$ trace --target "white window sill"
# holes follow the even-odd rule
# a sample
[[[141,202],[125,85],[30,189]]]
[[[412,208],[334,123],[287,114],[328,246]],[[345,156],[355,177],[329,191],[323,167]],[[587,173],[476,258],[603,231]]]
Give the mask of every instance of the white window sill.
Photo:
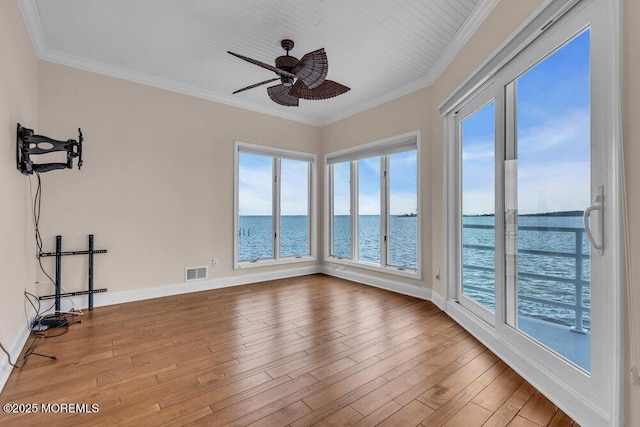
[[[377,264],[360,261],[355,261],[348,259],[341,258],[333,256],[326,256],[326,262],[328,263],[364,269],[397,276],[406,277],[420,280],[421,274],[419,270],[403,269],[399,267],[395,267],[391,266],[383,267]]]
[[[250,261],[241,261],[235,263],[234,269],[242,269],[263,267],[279,265],[293,264],[298,263],[313,262],[317,260],[316,257],[309,255],[304,255],[297,257],[288,257],[277,259],[260,259],[254,262]]]

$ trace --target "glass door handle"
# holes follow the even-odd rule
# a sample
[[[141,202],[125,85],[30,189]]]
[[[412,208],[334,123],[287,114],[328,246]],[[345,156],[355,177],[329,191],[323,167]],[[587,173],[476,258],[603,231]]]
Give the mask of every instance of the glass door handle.
[[[596,188],[596,194],[593,201],[593,205],[588,207],[584,212],[583,217],[583,222],[585,231],[595,253],[602,255],[603,251],[603,238],[604,214],[604,187],[601,185]],[[594,221],[590,221],[590,217],[594,211],[599,211],[594,216]],[[601,242],[597,244],[597,240]]]

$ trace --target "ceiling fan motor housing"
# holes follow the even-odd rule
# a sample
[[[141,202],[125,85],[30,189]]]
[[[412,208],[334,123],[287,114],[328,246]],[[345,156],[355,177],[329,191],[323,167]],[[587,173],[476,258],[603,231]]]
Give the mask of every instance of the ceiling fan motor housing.
[[[286,55],[278,57],[275,61],[276,67],[282,70],[289,72],[295,67],[295,65],[299,62],[297,58],[292,56]],[[281,76],[282,84],[289,87],[293,85],[294,79],[288,76]]]

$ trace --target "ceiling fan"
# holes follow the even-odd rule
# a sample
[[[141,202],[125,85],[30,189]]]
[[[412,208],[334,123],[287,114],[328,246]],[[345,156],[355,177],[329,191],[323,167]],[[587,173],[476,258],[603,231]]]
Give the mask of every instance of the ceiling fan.
[[[289,56],[289,51],[294,47],[294,41],[285,38],[281,43],[282,48],[286,51],[286,55],[280,56],[275,60],[275,66],[228,51],[232,55],[251,63],[272,71],[276,73],[278,77],[257,83],[235,91],[234,94],[263,85],[279,80],[281,84],[267,87],[268,96],[276,103],[286,106],[299,106],[299,98],[311,100],[319,100],[326,99],[340,95],[350,90],[350,88],[331,80],[326,79],[328,71],[328,61],[324,48],[308,53],[299,60],[293,56]]]

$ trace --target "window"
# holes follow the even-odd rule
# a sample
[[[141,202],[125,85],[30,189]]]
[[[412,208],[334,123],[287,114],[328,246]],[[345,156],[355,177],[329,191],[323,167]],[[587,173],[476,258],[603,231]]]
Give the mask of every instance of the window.
[[[331,224],[332,236],[331,255],[340,258],[351,258],[351,223],[350,219],[351,205],[351,167],[350,162],[344,162],[340,163],[336,163],[332,169],[332,207]]]
[[[371,158],[357,160],[358,180],[358,260],[365,262],[371,262],[379,265],[381,261],[380,249],[381,251],[381,227],[382,223],[380,203],[381,173],[381,157],[375,157]]]
[[[381,270],[414,277],[419,274],[419,255],[420,239],[418,215],[419,197],[418,180],[418,151],[419,131],[330,154],[326,156],[328,182],[327,186],[329,206],[328,255],[331,260],[338,263],[351,263],[364,268]]]
[[[313,260],[313,212],[312,205],[315,156],[310,154],[281,150],[238,142],[236,146],[235,203],[235,248],[234,263],[235,269],[269,264]]]
[[[493,90],[487,90],[457,112],[457,121],[460,181],[459,234],[460,241],[456,243],[461,250],[460,259],[460,280],[457,299],[463,304],[489,323],[493,323],[495,314],[495,255],[495,218],[495,103]]]

